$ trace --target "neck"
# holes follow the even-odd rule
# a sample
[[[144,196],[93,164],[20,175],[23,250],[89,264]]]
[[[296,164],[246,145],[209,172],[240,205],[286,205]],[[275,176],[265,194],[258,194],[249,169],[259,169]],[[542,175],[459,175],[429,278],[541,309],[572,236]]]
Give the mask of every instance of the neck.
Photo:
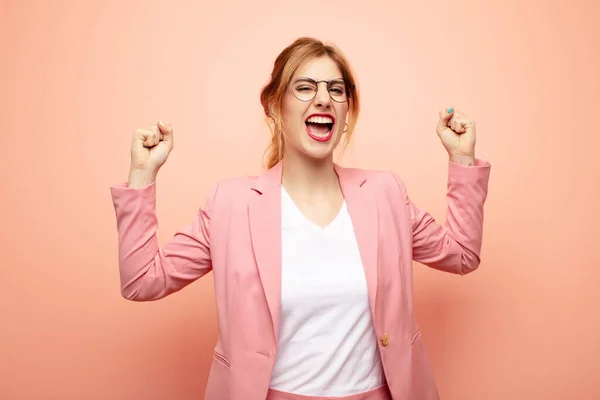
[[[307,197],[320,196],[340,191],[339,183],[337,175],[334,169],[334,165],[332,157],[321,160],[311,160],[290,155],[286,155],[283,160],[282,180],[282,184],[288,192],[293,192]]]

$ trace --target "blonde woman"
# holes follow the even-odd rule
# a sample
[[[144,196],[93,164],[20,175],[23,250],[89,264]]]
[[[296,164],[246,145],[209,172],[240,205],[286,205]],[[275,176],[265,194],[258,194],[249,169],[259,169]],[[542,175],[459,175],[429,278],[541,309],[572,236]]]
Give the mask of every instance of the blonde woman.
[[[332,160],[335,148],[352,136],[359,112],[359,91],[348,61],[339,49],[312,38],[300,38],[285,49],[276,59],[269,83],[263,89],[260,99],[273,130],[266,170],[261,176],[222,180],[214,185],[206,201],[187,228],[182,229],[165,245],[159,248],[155,208],[156,176],[173,147],[173,128],[165,122],[134,132],[129,182],[111,187],[118,230],[122,296],[133,301],[157,300],[175,292],[212,271],[214,279],[219,332],[205,395],[205,400],[289,400],[333,398],[351,400],[397,399],[432,400],[439,397],[413,309],[412,260],[454,274],[469,274],[480,265],[484,203],[487,195],[490,163],[475,158],[475,121],[450,108],[440,112],[436,131],[449,156],[448,170],[447,222],[440,226],[432,216],[412,203],[400,178],[394,173],[341,167]]]

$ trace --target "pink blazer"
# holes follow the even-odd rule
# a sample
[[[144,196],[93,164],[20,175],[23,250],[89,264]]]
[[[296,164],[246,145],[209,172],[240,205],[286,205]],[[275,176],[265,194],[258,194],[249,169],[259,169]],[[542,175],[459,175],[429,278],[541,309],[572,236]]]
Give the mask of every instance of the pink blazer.
[[[219,332],[205,395],[205,400],[265,400],[277,349],[280,311],[281,249],[281,196],[280,187],[282,167],[280,163],[260,176],[221,180],[213,187],[204,206],[198,211],[190,226],[180,230],[161,249],[156,236],[157,226],[155,184],[139,189],[128,188],[126,184],[114,185],[111,189],[118,231],[121,290],[126,299],[137,301],[157,300],[175,292],[212,271],[214,280]],[[394,173],[346,168],[335,165],[356,233],[365,272],[371,309],[384,371],[393,400],[438,400],[437,389],[413,309],[412,260],[437,269],[457,274],[467,274],[479,267],[484,209],[491,165],[479,160],[472,167],[449,163],[446,224],[440,226],[432,216],[412,203],[401,180]]]

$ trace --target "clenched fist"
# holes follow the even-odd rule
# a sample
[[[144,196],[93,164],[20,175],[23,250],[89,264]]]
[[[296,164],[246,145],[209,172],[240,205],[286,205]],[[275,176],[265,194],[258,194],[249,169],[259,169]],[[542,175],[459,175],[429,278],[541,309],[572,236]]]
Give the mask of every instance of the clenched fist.
[[[173,131],[171,126],[167,123],[159,121],[156,126],[138,129],[134,132],[131,147],[131,156],[130,177],[129,182],[130,186],[140,187],[148,184],[154,181],[159,170],[166,161],[173,147]]]
[[[437,133],[449,155],[451,161],[466,165],[473,165],[475,161],[475,154],[476,132],[475,121],[471,118],[457,111],[452,108],[439,112],[439,119],[436,130]]]

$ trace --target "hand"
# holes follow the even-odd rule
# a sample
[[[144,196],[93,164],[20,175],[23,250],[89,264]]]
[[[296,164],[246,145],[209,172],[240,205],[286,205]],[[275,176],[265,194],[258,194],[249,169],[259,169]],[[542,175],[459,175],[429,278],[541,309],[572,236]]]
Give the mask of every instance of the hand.
[[[131,163],[129,175],[129,186],[138,188],[143,187],[155,181],[158,171],[166,161],[173,147],[173,131],[170,124],[160,121],[156,126],[138,129],[134,132],[131,147]]]
[[[131,147],[131,169],[156,173],[166,161],[173,147],[173,131],[171,126],[167,123],[160,121],[156,126],[152,126],[148,128],[141,128],[134,131]]]
[[[439,112],[439,120],[437,126],[436,131],[449,155],[451,161],[467,165],[469,164],[473,165],[475,160],[476,129],[474,120],[451,108],[450,109]]]

